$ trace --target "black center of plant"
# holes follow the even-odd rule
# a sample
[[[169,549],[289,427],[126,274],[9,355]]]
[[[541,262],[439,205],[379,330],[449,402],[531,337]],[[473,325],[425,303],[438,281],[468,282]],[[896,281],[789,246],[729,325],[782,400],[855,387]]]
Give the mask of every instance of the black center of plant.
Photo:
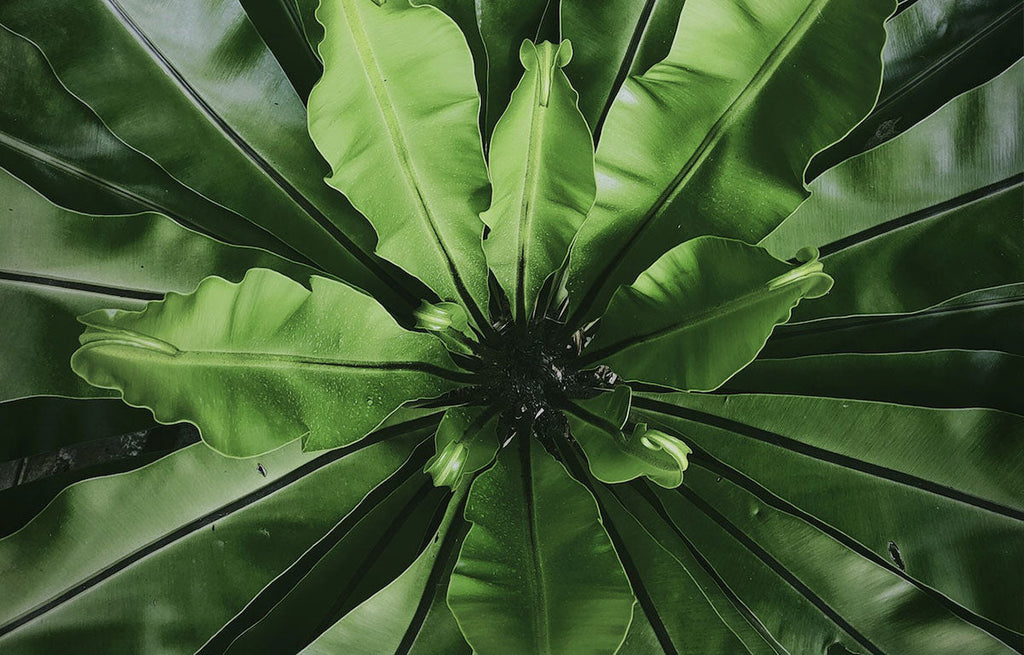
[[[477,389],[485,403],[499,410],[501,423],[509,433],[532,430],[542,441],[552,439],[565,432],[566,423],[561,411],[574,399],[590,398],[614,383],[614,375],[604,367],[584,369],[579,368],[579,344],[582,337],[578,334],[566,339],[563,324],[543,318],[525,326],[505,323],[496,325],[497,335],[478,351],[479,364],[476,373],[479,381]]]

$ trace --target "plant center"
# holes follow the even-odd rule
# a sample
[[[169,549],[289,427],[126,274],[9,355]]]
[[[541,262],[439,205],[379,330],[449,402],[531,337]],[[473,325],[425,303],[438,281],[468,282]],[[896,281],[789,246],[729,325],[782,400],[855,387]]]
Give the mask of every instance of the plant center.
[[[540,321],[527,326],[507,325],[480,355],[479,389],[487,403],[499,408],[503,424],[515,432],[531,428],[540,438],[552,437],[565,431],[565,421],[560,411],[573,399],[588,398],[614,383],[614,375],[604,368],[581,370],[578,364],[578,347],[562,338],[559,324],[549,321]]]

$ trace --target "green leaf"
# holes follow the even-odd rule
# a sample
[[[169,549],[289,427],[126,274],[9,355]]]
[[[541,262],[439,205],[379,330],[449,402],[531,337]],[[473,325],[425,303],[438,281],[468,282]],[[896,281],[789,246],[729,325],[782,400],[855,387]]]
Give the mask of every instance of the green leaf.
[[[62,84],[91,108],[118,138],[149,157],[185,185],[246,218],[288,245],[287,257],[296,250],[323,270],[371,291],[388,290],[399,300],[408,293],[392,270],[366,253],[374,244],[372,227],[339,195],[321,182],[326,169],[307,133],[305,108],[281,69],[238,4],[204,0],[184,8],[146,0],[88,1],[69,6],[59,0],[17,1],[0,6],[0,23],[40,47]]]
[[[1024,343],[1015,327],[1024,321],[1024,283],[971,292],[922,311],[911,313],[837,317],[781,326],[775,331],[760,356],[770,358],[832,353],[850,353],[919,352],[944,349],[991,350],[1024,356]]]
[[[626,484],[611,489],[594,486],[603,517],[637,594],[639,607],[635,610],[629,633],[619,652],[658,655],[666,652],[689,653],[778,653],[771,648],[778,642],[760,632],[761,626],[748,624],[749,609],[735,605],[728,589],[721,589],[714,570],[709,570],[701,554],[692,548],[692,542],[673,534],[666,538],[666,530],[659,524],[659,518],[636,501],[637,493]],[[669,547],[662,545],[657,538],[666,539]]]
[[[295,260],[302,260],[302,255],[268,232],[239,215],[205,198],[177,181],[155,163],[114,136],[96,115],[62,86],[37,47],[0,26],[0,60],[18,62],[18,66],[5,66],[0,72],[0,92],[6,100],[0,108],[0,165],[56,204],[67,209],[92,214],[122,215],[150,211],[160,213],[191,229],[236,243],[272,249]]]
[[[463,545],[448,591],[448,602],[468,642],[477,653],[599,653],[614,653],[625,634],[631,617],[633,597],[610,542],[601,525],[593,497],[532,439],[521,437],[499,454],[496,464],[473,481],[465,517],[474,524]]]
[[[1024,35],[1019,28],[1024,8],[1017,0],[916,0],[896,15],[886,24],[887,40],[883,51],[884,77],[878,101],[870,115],[839,143],[816,156],[808,168],[808,179],[812,179],[828,168],[865,150],[875,147],[905,131],[956,96],[990,80],[1019,59],[1024,49]]]
[[[301,436],[306,450],[337,447],[356,441],[374,429],[406,401],[436,396],[455,387],[463,376],[453,368],[440,342],[427,335],[404,331],[375,301],[344,285],[321,277],[310,278],[311,290],[270,270],[252,269],[238,285],[215,277],[205,279],[192,295],[172,294],[138,312],[97,311],[80,318],[89,327],[81,337],[82,345],[71,360],[74,370],[93,385],[120,391],[128,404],[149,407],[160,422],[191,421],[199,427],[206,442],[222,453],[237,457],[262,453]]]
[[[520,72],[520,47],[524,39],[538,42],[544,40],[557,41],[561,38],[552,26],[557,20],[557,4],[546,0],[465,0],[475,6],[476,21],[486,56],[486,84],[480,87],[485,90],[486,100],[484,107],[484,134],[489,137],[500,117],[506,109]]]
[[[628,287],[621,287],[612,300],[594,339],[584,350],[580,365],[604,363],[624,378],[690,390],[713,390],[756,357],[775,325],[787,322],[792,308],[803,298],[816,298],[828,292],[832,278],[821,272],[822,266],[814,258],[796,267],[774,259],[762,249],[735,241],[713,237],[700,237],[672,249]]]
[[[557,46],[548,42],[537,45],[525,40],[519,53],[525,72],[494,132],[490,152],[490,168],[494,194],[490,208],[480,217],[491,229],[484,243],[488,264],[512,301],[515,316],[524,321],[532,315],[539,292],[546,278],[562,264],[572,239],[593,203],[594,191],[593,145],[587,125],[576,105],[578,97],[562,70],[572,56],[572,45],[566,40]]]
[[[330,655],[336,653],[408,652],[419,635],[436,596],[444,597],[448,577],[467,530],[461,517],[468,484],[457,489],[433,538],[417,559],[403,574],[329,628],[301,653]],[[458,647],[462,641],[460,637],[449,644]],[[449,613],[446,619],[451,626],[454,622]],[[457,627],[453,634],[448,630],[450,636],[458,636]]]
[[[991,350],[965,350],[948,349],[920,352],[825,354],[782,359],[758,358],[719,389],[728,393],[773,393],[882,401],[916,406],[957,408],[986,407],[1024,415],[1024,399],[1017,389],[1019,380],[1024,379],[1024,357]]]
[[[413,563],[436,532],[438,522],[450,495],[446,490],[434,488],[429,478],[418,471],[430,447],[429,439],[424,441],[403,468],[367,494],[353,511],[347,514],[258,594],[204,645],[202,653],[242,654],[263,651],[297,653],[336,622],[397,578]]]
[[[304,6],[309,6],[309,19],[315,24],[312,14],[318,2],[314,0],[238,0],[248,17],[286,74],[299,97],[305,102],[313,86],[322,74],[323,68],[317,56],[316,47],[307,37],[302,14]]]
[[[1015,127],[1024,115],[1021,82],[1024,66],[1021,62],[996,79],[958,98],[900,137],[834,168],[812,182],[813,197],[762,242],[775,255],[785,257],[807,244],[821,248],[822,261],[838,282],[830,297],[796,314],[798,319],[851,314],[907,312],[925,308],[970,290],[1024,281],[1024,232],[1019,218],[1024,180],[1024,150]]]
[[[475,88],[470,51],[457,27],[445,14],[431,6],[412,6],[408,0],[390,0],[378,4],[370,0],[342,0],[321,5],[316,15],[327,31],[319,50],[326,72],[309,97],[309,132],[333,170],[326,182],[344,193],[370,220],[380,237],[376,252],[420,278],[445,300],[463,302],[478,323],[486,322],[478,308],[487,304],[486,270],[481,243],[483,226],[478,215],[484,208],[488,182],[477,122],[480,99]]]
[[[194,652],[267,584],[359,504],[369,491],[383,482],[407,460],[412,446],[424,438],[422,422],[413,424],[419,433],[408,436],[409,426],[384,432],[376,438],[314,457],[294,443],[254,460],[227,459],[199,443],[131,473],[83,482],[68,489],[26,528],[0,542],[0,577],[20,593],[0,595],[0,648],[6,652],[55,652],[72,644],[86,652],[141,652]]]
[[[695,450],[690,467],[703,466],[767,499],[773,493],[788,504],[773,500],[774,506],[800,518],[860,556],[861,568],[883,568],[891,572],[890,584],[907,581],[947,611],[979,630],[967,630],[978,643],[991,642],[984,631],[1008,643],[1019,643],[1024,624],[1012,601],[1024,592],[1018,545],[1024,535],[1024,500],[1019,483],[1024,464],[1015,454],[1024,425],[1024,418],[996,411],[971,409],[941,410],[845,400],[775,396],[732,396],[721,398],[678,393],[664,400],[634,399],[634,407],[644,419],[667,431],[683,430]],[[895,618],[878,628],[890,639],[900,639],[906,625]],[[888,586],[867,585],[862,591],[887,599],[901,596]],[[692,536],[706,534],[690,517],[679,521]],[[743,527],[751,543],[761,543],[763,528]],[[724,499],[698,491],[710,505],[725,510]],[[767,582],[747,591],[751,599],[761,597]],[[856,603],[883,608],[886,603],[862,597]],[[705,553],[721,553],[724,565],[730,556],[713,544]],[[834,593],[850,585],[827,584]],[[907,648],[883,647],[883,652],[899,652]],[[933,619],[917,618],[922,626],[933,624]],[[936,523],[942,522],[941,538],[936,538]],[[855,623],[871,619],[850,614]],[[835,556],[822,555],[823,561],[835,562]],[[745,571],[735,579],[748,579]]]
[[[598,187],[595,205],[574,242],[566,286],[575,306],[570,324],[597,317],[618,285],[628,283],[672,247],[696,236],[714,235],[754,242],[769,233],[807,197],[803,184],[803,171],[812,154],[842,136],[869,111],[878,87],[881,65],[879,54],[884,41],[883,20],[892,9],[892,0],[761,0],[739,3],[693,0],[684,4],[675,40],[667,58],[639,78],[629,79],[622,87],[604,125],[596,156]]]
[[[622,431],[629,414],[631,394],[629,386],[619,385],[610,393],[605,393],[593,399],[575,403],[568,410],[567,416],[572,436],[584,451],[593,476],[604,483],[615,484],[645,476],[663,487],[671,488],[681,484],[687,464],[686,455],[691,451],[681,442],[656,430],[648,430],[646,424],[638,424],[629,436]]]
[[[435,436],[435,455],[429,460],[425,471],[431,475],[435,485],[456,488],[464,478],[489,465],[494,459],[499,447],[497,431],[498,413],[495,409],[487,407],[453,407],[446,411]]]
[[[574,43],[574,58],[566,69],[570,78],[575,81],[580,90],[580,107],[595,135],[599,133],[609,110],[619,90],[628,77],[639,77],[668,54],[685,0],[607,0],[603,2],[591,2],[587,0],[561,0],[561,24],[563,35]]]
[[[4,375],[0,377],[0,401],[43,394],[88,397],[112,395],[87,384],[73,374],[67,362],[78,345],[79,327],[74,319],[78,315],[101,308],[137,309],[168,291],[190,292],[209,273],[237,280],[251,267],[262,265],[306,280],[312,271],[260,250],[228,246],[190,231],[161,216],[150,213],[134,216],[94,217],[61,210],[0,169],[0,302],[6,310],[0,313],[0,327],[6,338],[0,354]]]

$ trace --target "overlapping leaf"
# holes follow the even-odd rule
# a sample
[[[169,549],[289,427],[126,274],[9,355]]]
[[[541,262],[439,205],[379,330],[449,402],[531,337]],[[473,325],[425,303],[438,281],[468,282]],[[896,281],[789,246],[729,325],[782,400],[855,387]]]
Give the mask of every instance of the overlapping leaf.
[[[325,167],[307,133],[305,108],[239,4],[204,1],[181,7],[141,0],[90,0],[72,5],[59,2],[7,2],[0,9],[0,23],[39,46],[63,85],[95,111],[116,136],[148,156],[180,181],[272,233],[289,247],[286,257],[297,251],[328,273],[344,277],[361,288],[401,295],[403,286],[388,269],[363,251],[374,246],[371,226],[341,196],[321,183]],[[73,30],[51,28],[54,24],[75,25]],[[131,89],[131,93],[110,93],[110,89]]]
[[[473,525],[463,544],[448,592],[448,602],[467,640],[476,652],[526,652],[546,655],[565,652],[614,653],[629,624],[633,597],[607,535],[601,527],[593,497],[534,440],[521,437],[513,447],[503,449],[494,466],[475,478],[465,516]]]
[[[713,390],[756,356],[775,326],[788,320],[792,308],[803,298],[815,298],[828,292],[833,280],[821,271],[823,265],[812,259],[796,267],[775,259],[762,249],[731,240],[703,236],[683,244],[668,252],[629,286],[621,287],[611,302],[593,341],[585,348],[581,360],[583,364],[605,363],[626,379],[653,383],[678,389]]]
[[[135,652],[148,649],[194,652],[255,594],[349,512],[408,458],[412,445],[426,436],[418,423],[419,434],[402,437],[405,426],[384,433],[396,440],[369,441],[315,457],[302,453],[297,442],[257,459],[229,460],[200,443],[135,472],[84,482],[66,491],[25,529],[0,542],[3,581],[20,592],[0,597],[0,648],[11,653],[62,650],[72,643],[83,650]]]
[[[342,0],[321,5],[316,15],[328,33],[319,50],[326,72],[309,97],[309,132],[333,170],[326,182],[345,194],[370,219],[379,237],[377,252],[417,276],[445,300],[462,302],[478,323],[486,322],[478,307],[487,307],[486,271],[481,243],[483,226],[478,215],[485,208],[488,182],[477,121],[479,103],[469,49],[456,24],[433,6],[412,6],[408,0],[392,0],[378,4],[370,0]]]
[[[619,91],[603,129],[596,157],[598,188],[595,206],[575,240],[567,282],[576,320],[598,317],[618,285],[629,283],[666,251],[692,237],[710,234],[755,242],[773,229],[806,198],[802,172],[813,153],[839,138],[871,109],[879,81],[884,18],[894,8],[891,0],[798,0],[725,3],[714,0],[695,0],[684,3],[675,40],[668,56],[641,77],[628,80]]]
[[[172,294],[138,312],[96,311],[80,319],[88,327],[71,362],[76,372],[97,387],[119,390],[128,403],[150,407],[160,422],[190,421],[201,429],[205,441],[223,453],[236,456],[257,455],[302,436],[304,448],[314,450],[345,445],[364,437],[406,401],[436,396],[455,387],[462,375],[454,368],[439,341],[427,335],[405,331],[374,300],[338,282],[313,276],[310,289],[268,269],[251,269],[237,285],[215,277],[205,279],[192,295]]]

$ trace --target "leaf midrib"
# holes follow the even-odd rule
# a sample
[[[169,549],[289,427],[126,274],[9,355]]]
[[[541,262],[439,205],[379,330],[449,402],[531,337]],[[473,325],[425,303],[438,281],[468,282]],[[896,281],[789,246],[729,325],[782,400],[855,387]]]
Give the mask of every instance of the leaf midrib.
[[[133,339],[131,335],[122,335],[90,341],[82,346],[81,353],[92,349],[114,346],[134,348],[173,360],[178,359],[182,364],[218,368],[296,369],[325,367],[375,371],[403,371],[427,373],[448,379],[463,380],[464,374],[440,366],[418,361],[356,360],[338,359],[320,356],[315,357],[286,353],[233,350],[199,349],[182,349],[156,338],[134,332],[138,339]],[[158,341],[162,347],[157,347],[151,341]],[[199,360],[192,363],[186,360]]]
[[[609,262],[595,279],[577,309],[570,323],[580,318],[593,302],[604,280],[627,259],[624,255],[674,199],[678,197],[700,166],[711,154],[728,129],[750,105],[757,93],[764,88],[781,65],[788,54],[793,51],[809,31],[824,6],[832,0],[814,0],[801,14],[792,26],[781,39],[749,81],[711,127],[695,151],[665,189],[643,215],[630,235],[617,250],[608,256]]]
[[[521,439],[520,458],[528,537],[530,542],[529,553],[530,562],[535,574],[528,577],[533,588],[533,594],[538,606],[532,617],[535,628],[534,634],[540,637],[543,646],[542,655],[549,655],[553,653],[550,642],[551,634],[548,609],[550,602],[548,598],[539,538],[535,504],[531,446],[531,439]]]
[[[537,56],[538,68],[533,93],[533,101],[531,105],[531,125],[525,165],[526,175],[520,195],[520,223],[518,233],[516,296],[516,306],[521,318],[525,318],[526,311],[525,292],[525,281],[527,261],[527,252],[531,240],[536,213],[543,149],[543,142],[547,120],[547,107],[540,104],[545,72],[541,70],[542,60]],[[549,94],[553,93],[555,81],[553,71],[549,71],[553,77],[549,82]]]

